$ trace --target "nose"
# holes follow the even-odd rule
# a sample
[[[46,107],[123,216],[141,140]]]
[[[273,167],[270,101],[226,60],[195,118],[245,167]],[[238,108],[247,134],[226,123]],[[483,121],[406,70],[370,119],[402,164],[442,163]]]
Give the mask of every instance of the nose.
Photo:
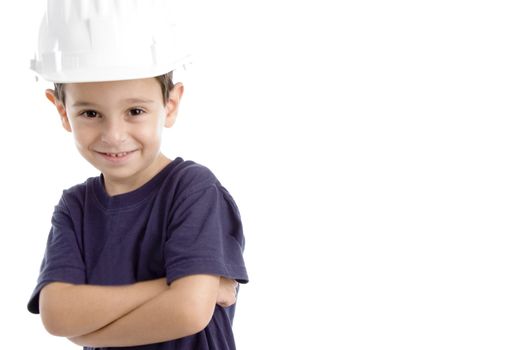
[[[127,140],[127,132],[126,125],[125,121],[120,118],[114,118],[108,117],[110,118],[106,118],[103,128],[101,136],[101,141],[106,144],[112,146],[119,146]]]

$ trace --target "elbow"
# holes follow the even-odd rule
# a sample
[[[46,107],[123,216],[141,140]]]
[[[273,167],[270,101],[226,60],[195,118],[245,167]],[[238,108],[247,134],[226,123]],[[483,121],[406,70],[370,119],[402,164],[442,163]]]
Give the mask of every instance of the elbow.
[[[75,322],[70,318],[61,313],[57,312],[41,312],[41,319],[45,329],[50,334],[58,337],[73,338],[84,334],[81,327],[79,325],[75,325]]]
[[[54,336],[63,337],[70,337],[78,335],[72,328],[73,322],[64,314],[60,308],[53,308],[48,305],[46,306],[45,304],[41,306],[41,311],[40,311],[42,323],[43,323],[44,327],[48,333]]]
[[[60,318],[55,309],[41,298],[40,305],[40,312],[41,320],[46,331],[50,334],[56,336],[66,336],[64,326],[60,320]]]
[[[195,334],[201,332],[207,327],[211,320],[213,316],[215,308],[215,303],[202,302],[189,303],[186,312],[186,317],[189,335]]]
[[[54,336],[60,337],[64,337],[69,338],[76,337],[83,334],[82,329],[77,322],[60,309],[54,310],[41,310],[41,319],[45,329],[50,334]]]
[[[201,313],[197,316],[196,317],[196,321],[195,319],[194,324],[196,331],[195,333],[198,333],[202,331],[207,327],[211,320],[213,315],[213,309],[211,312],[207,310],[207,311]]]
[[[67,329],[62,323],[59,319],[49,312],[41,312],[41,319],[45,329],[50,334],[54,336],[65,337],[71,336],[67,333]]]
[[[56,287],[50,285],[50,287],[44,287],[40,294],[39,300],[40,308],[40,313],[42,322],[46,331],[52,335],[62,337],[70,337],[76,335],[71,332],[71,320],[63,306],[63,302],[61,296],[56,293]]]
[[[172,316],[172,325],[182,327],[182,330],[176,338],[192,335],[201,332],[207,327],[211,320],[215,311],[219,285],[219,277],[206,275],[194,275],[181,278],[176,280],[171,284],[169,293],[173,293],[169,300],[178,301],[180,303],[169,303],[178,306],[173,309],[175,312]],[[173,332],[178,332],[175,328]]]

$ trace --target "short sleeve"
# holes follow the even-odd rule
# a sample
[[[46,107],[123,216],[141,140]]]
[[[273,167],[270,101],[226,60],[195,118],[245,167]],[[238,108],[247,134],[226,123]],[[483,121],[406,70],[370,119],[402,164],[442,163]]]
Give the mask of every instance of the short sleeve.
[[[63,199],[55,208],[52,219],[52,226],[48,238],[44,257],[40,269],[37,285],[32,294],[29,302],[27,306],[29,311],[36,314],[39,314],[39,296],[40,292],[45,285],[51,282],[63,282],[75,284],[82,284],[86,283],[86,274],[84,260],[83,262],[80,246],[80,238],[76,234],[71,216],[70,216]]]
[[[180,277],[196,274],[208,274],[222,276],[236,280],[241,283],[248,283],[248,278],[243,257],[244,244],[245,244],[240,215],[237,206],[228,192],[217,182],[182,197],[176,204],[171,215],[164,250],[168,284]]]

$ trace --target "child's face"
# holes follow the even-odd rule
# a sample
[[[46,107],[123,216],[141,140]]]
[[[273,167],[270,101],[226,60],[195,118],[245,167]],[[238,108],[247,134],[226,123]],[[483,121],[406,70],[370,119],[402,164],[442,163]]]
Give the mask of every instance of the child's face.
[[[55,100],[50,90],[46,95],[57,107],[65,129],[73,133],[77,148],[83,157],[104,174],[106,185],[110,183],[129,184],[132,189],[144,184],[166,164],[166,158],[160,154],[161,137],[163,127],[171,127],[175,119],[178,105],[183,91],[182,85],[177,84],[171,92],[169,100],[164,104],[160,85],[154,78],[133,80],[89,83],[74,83],[65,85],[65,106]]]

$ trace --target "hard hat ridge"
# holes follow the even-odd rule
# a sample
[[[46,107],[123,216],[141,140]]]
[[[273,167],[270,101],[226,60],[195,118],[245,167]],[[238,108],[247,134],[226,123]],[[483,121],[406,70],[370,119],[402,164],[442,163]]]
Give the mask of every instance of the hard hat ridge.
[[[157,76],[176,69],[185,55],[181,54],[173,21],[167,10],[167,0],[48,0],[46,14],[41,24],[37,54],[30,67],[46,79],[55,82],[72,82],[122,80]]]

